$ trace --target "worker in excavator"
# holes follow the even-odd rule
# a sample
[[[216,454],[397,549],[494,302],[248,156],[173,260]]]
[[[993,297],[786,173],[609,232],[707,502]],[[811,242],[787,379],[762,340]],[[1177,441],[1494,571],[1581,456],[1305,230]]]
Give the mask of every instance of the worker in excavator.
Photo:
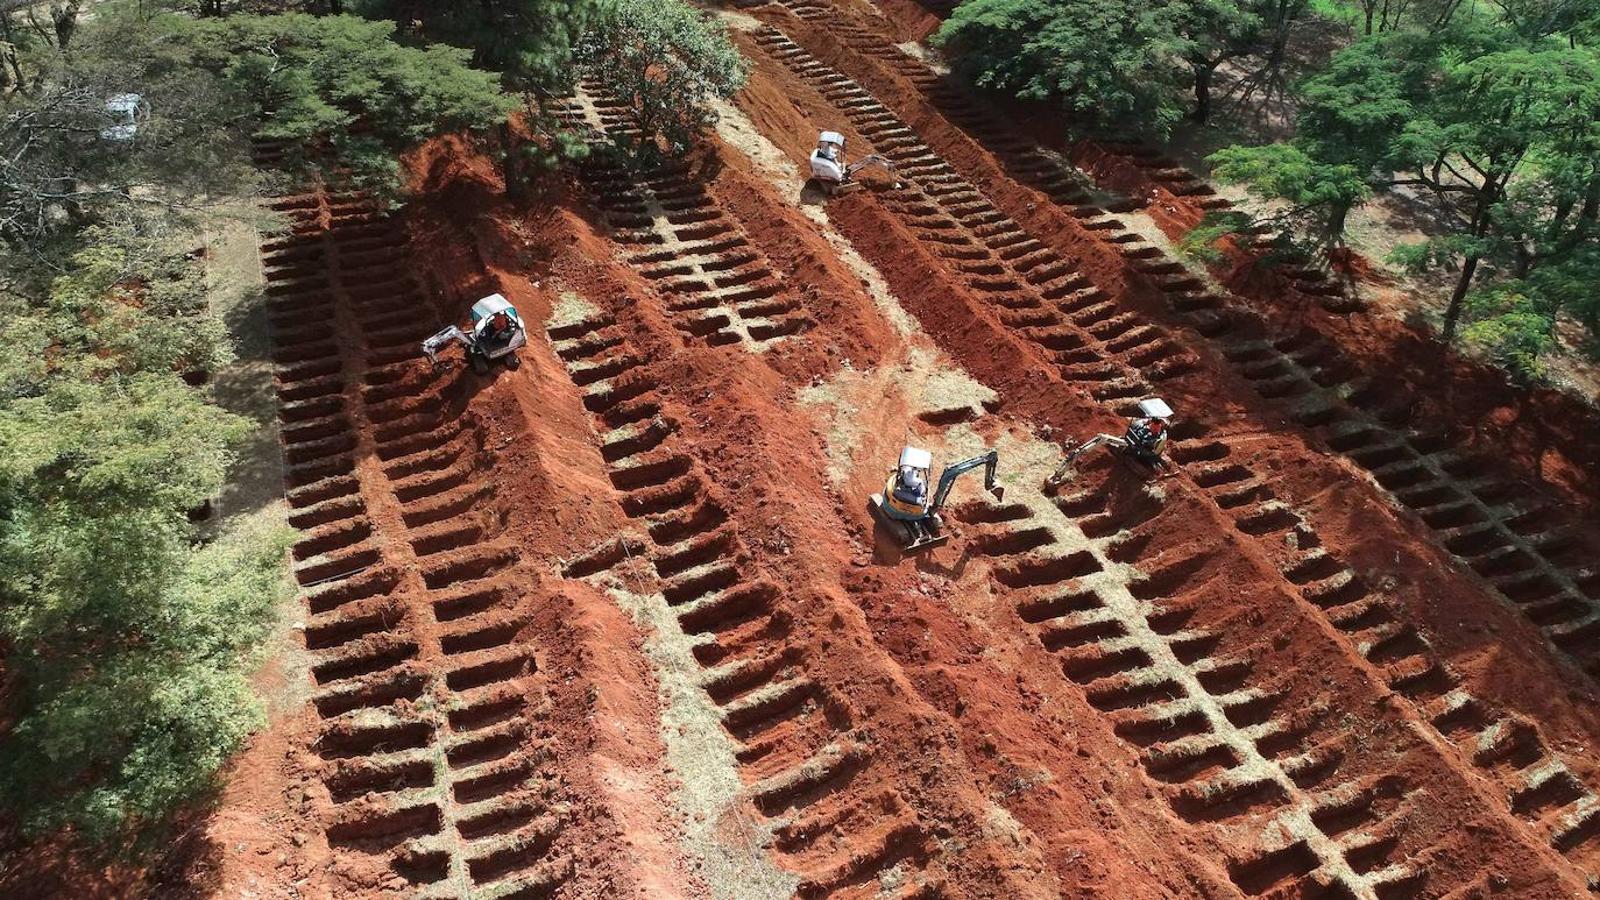
[[[897,499],[920,506],[926,506],[927,496],[927,486],[921,471],[913,465],[900,465],[899,470],[899,476],[893,492]]]
[[[486,349],[492,349],[496,350],[509,344],[516,335],[518,328],[517,324],[506,311],[502,310],[495,313],[489,318],[486,328],[481,332],[480,339],[486,345]]]
[[[1169,419],[1159,416],[1146,416],[1134,420],[1130,425],[1125,435],[1129,451],[1137,460],[1158,469],[1166,469],[1168,465],[1164,455],[1170,424]]]
[[[1138,417],[1131,421],[1123,436],[1099,434],[1069,450],[1058,467],[1045,483],[1051,487],[1072,477],[1073,465],[1079,457],[1098,446],[1105,445],[1131,459],[1159,472],[1165,472],[1170,466],[1164,455],[1170,433],[1173,410],[1161,398],[1146,398],[1137,404]]]

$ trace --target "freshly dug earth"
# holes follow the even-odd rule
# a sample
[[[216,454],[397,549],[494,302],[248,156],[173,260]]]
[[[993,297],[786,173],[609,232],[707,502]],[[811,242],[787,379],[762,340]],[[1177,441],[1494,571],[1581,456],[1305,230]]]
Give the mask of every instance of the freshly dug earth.
[[[221,896],[636,897],[1577,897],[1600,875],[1595,634],[1600,631],[1595,535],[1580,484],[1531,487],[1549,455],[1476,453],[1481,439],[1441,424],[1470,401],[1429,402],[1390,365],[1409,340],[1307,283],[1287,286],[1325,312],[1292,322],[1172,260],[1152,228],[1209,196],[1132,148],[1050,148],[898,47],[938,22],[918,5],[785,0],[726,17],[755,71],[703,151],[639,178],[596,152],[530,210],[505,204],[492,167],[462,144],[441,140],[410,160],[420,198],[401,218],[377,215],[360,196],[283,197],[295,233],[265,243],[290,508],[304,536],[294,555],[305,607],[305,709],[272,725],[235,764],[218,812],[197,828],[215,851],[149,882],[202,884]],[[949,509],[950,543],[918,557],[903,556],[864,509],[904,444],[927,447],[941,465],[992,447],[1000,452],[1000,497],[964,478]],[[417,342],[493,290],[510,297],[531,329],[520,368],[483,375],[418,359]],[[1087,458],[1064,487],[1043,487],[1063,444],[1121,428],[1134,400],[1158,394],[1179,409],[1171,477],[1156,479],[1105,456]],[[806,155],[821,128],[844,131],[851,154],[888,153],[899,171],[824,204],[801,184]],[[601,143],[631,128],[625,109],[589,85],[558,111]],[[1571,442],[1555,442],[1570,472],[1591,471]],[[1141,191],[1135,170],[1182,190]]]

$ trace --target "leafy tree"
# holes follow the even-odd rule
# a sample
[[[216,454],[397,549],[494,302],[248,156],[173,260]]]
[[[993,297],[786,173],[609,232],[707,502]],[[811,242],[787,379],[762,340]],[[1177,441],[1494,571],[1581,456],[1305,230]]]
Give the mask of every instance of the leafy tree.
[[[364,0],[354,10],[368,17],[395,20],[403,37],[426,39],[471,49],[473,66],[503,73],[511,90],[560,91],[571,84],[574,48],[594,16],[598,0],[481,0],[471,3],[438,3],[421,0]]]
[[[1334,56],[1327,70],[1306,80],[1300,85],[1296,136],[1291,142],[1260,146],[1235,145],[1212,155],[1213,174],[1223,182],[1242,183],[1259,196],[1287,201],[1291,206],[1284,219],[1299,226],[1309,223],[1321,240],[1332,247],[1341,243],[1348,213],[1370,194],[1390,146],[1413,112],[1406,72],[1395,49],[1402,39],[1384,37],[1362,41]]]
[[[1151,14],[1143,4],[1111,4],[1081,0],[967,0],[945,22],[933,39],[951,57],[955,71],[976,85],[1026,99],[1057,102],[1075,117],[1102,124],[1123,123],[1165,134],[1183,115],[1176,97],[1185,87],[1180,53],[1185,48],[1166,17]]]
[[[1413,0],[1359,0],[1364,22],[1364,34],[1370,36],[1376,32],[1380,33],[1390,31],[1399,27],[1405,22],[1413,4]]]
[[[1087,0],[970,0],[958,7],[935,36],[962,76],[980,86],[1028,99],[1059,102],[1073,115],[1101,125],[1133,126],[1164,135],[1182,117],[1184,93],[1193,93],[1192,118],[1203,123],[1210,117],[1215,73],[1224,63],[1256,55],[1264,62],[1249,79],[1254,87],[1279,78],[1293,26],[1307,10],[1308,0],[1185,0],[1110,4]]]
[[[413,0],[367,0],[357,6],[363,15],[396,21],[402,38],[435,40],[472,49],[472,65],[500,72],[505,89],[521,96],[522,123],[540,138],[530,143],[509,118],[498,126],[498,143],[507,194],[515,198],[525,195],[531,167],[553,163],[558,157],[575,155],[582,142],[565,138],[553,117],[544,113],[542,102],[547,97],[566,95],[573,87],[575,47],[595,17],[598,0],[481,0],[471,3],[442,3]]]
[[[1416,184],[1456,201],[1455,232],[1432,242],[1429,252],[1414,258],[1421,260],[1459,259],[1458,277],[1445,314],[1445,337],[1452,338],[1480,262],[1494,251],[1508,190],[1515,179],[1545,175],[1536,164],[1541,156],[1564,146],[1595,150],[1595,118],[1600,109],[1600,59],[1583,50],[1528,50],[1517,47],[1446,66],[1442,83],[1420,115],[1409,123],[1394,147],[1395,162],[1415,174],[1396,183]]]
[[[217,75],[236,94],[244,112],[261,137],[286,141],[292,148],[331,149],[334,163],[350,167],[357,184],[391,196],[400,187],[397,157],[435,134],[488,128],[502,122],[516,102],[501,91],[497,74],[468,67],[469,51],[441,45],[411,47],[394,41],[395,25],[351,16],[320,16],[294,13],[271,16],[244,15],[195,20],[179,16],[164,16],[161,22],[192,57],[193,65]],[[321,160],[304,154],[298,162],[309,166]]]
[[[632,109],[641,134],[625,150],[646,156],[683,153],[703,129],[716,120],[710,102],[729,97],[744,85],[748,67],[720,23],[680,0],[604,0],[592,29],[582,39],[579,52],[583,67],[613,95]]]
[[[1192,116],[1195,121],[1203,123],[1208,120],[1212,105],[1211,88],[1216,70],[1223,64],[1251,52],[1265,24],[1259,12],[1253,5],[1232,0],[1184,0],[1164,5],[1163,11],[1169,18],[1184,58],[1190,67],[1195,106]]]
[[[185,512],[214,495],[224,480],[233,447],[254,425],[214,406],[178,376],[184,369],[227,359],[226,339],[207,314],[193,262],[171,251],[162,234],[100,225],[86,235],[88,245],[39,303],[11,297],[1,309],[4,336],[14,351],[0,361],[0,637],[8,647],[7,667],[19,680],[18,719],[0,743],[0,798],[32,829],[70,824],[97,840],[159,817],[204,791],[217,767],[259,719],[247,680],[252,652],[284,591],[282,559],[288,537],[277,531],[227,531],[220,540],[199,548]]]
[[[1321,239],[1332,246],[1341,243],[1347,215],[1371,191],[1364,173],[1353,165],[1321,162],[1296,145],[1287,143],[1252,147],[1230,147],[1214,154],[1208,159],[1213,165],[1213,175],[1220,181],[1248,184],[1252,192],[1263,197],[1288,201],[1292,205],[1282,216],[1288,222],[1309,218]]]
[[[28,262],[59,249],[49,246],[105,216],[173,215],[202,206],[210,196],[251,192],[257,180],[248,163],[243,132],[236,124],[232,93],[217,78],[188,64],[184,52],[148,23],[108,5],[80,30],[69,55],[40,42],[24,55],[30,84],[6,98],[0,110],[0,174],[0,250],[28,258],[5,267],[12,277]],[[117,122],[107,111],[107,99],[131,91],[145,100],[133,136],[110,137],[104,130]]]
[[[1545,355],[1556,345],[1553,332],[1554,318],[1537,300],[1511,286],[1503,286],[1475,295],[1470,304],[1470,323],[1461,334],[1465,342],[1486,352],[1493,361],[1508,371],[1518,383],[1529,384],[1542,380],[1546,375]]]

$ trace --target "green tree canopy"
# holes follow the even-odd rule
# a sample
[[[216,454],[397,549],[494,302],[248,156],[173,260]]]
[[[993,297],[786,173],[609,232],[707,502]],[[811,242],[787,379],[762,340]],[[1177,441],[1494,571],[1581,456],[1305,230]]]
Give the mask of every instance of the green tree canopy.
[[[500,123],[516,103],[501,90],[498,74],[469,67],[471,51],[440,45],[413,47],[394,41],[395,25],[351,16],[316,16],[294,13],[270,16],[243,15],[196,20],[174,15],[161,20],[192,57],[193,65],[215,74],[239,97],[245,115],[261,137],[286,141],[292,149],[312,151],[299,159],[304,164],[318,162],[315,152],[324,144],[334,152],[333,163],[349,166],[359,184],[391,194],[398,182],[397,156],[436,134],[486,128]]]
[[[402,36],[440,42],[471,49],[471,65],[503,73],[510,88],[538,93],[558,92],[570,86],[574,70],[573,58],[576,45],[593,20],[599,0],[479,0],[469,3],[443,3],[420,0],[368,0],[354,4],[354,10],[370,18],[390,19],[398,24]]]
[[[976,85],[1026,99],[1057,102],[1080,121],[1131,125],[1165,133],[1184,113],[1177,97],[1183,86],[1181,54],[1185,47],[1168,19],[1142,3],[1112,4],[1081,0],[969,0],[958,7],[935,35],[935,42],[949,55],[956,71]]]
[[[207,789],[214,771],[258,720],[247,679],[251,653],[284,591],[282,561],[287,536],[276,532],[231,532],[200,548],[185,513],[216,493],[226,476],[231,448],[254,424],[217,408],[179,377],[182,370],[215,365],[230,354],[222,330],[207,312],[195,262],[172,250],[171,236],[101,225],[86,234],[86,244],[40,302],[10,297],[0,307],[12,351],[0,364],[0,635],[8,647],[7,668],[20,680],[19,719],[0,743],[0,798],[32,828],[70,824],[96,839],[162,816]]]
[[[679,154],[686,150],[705,127],[716,120],[711,102],[732,96],[745,83],[748,65],[730,41],[723,25],[680,0],[603,0],[594,24],[582,40],[579,53],[583,66],[614,96],[633,109],[641,133],[633,152]]]

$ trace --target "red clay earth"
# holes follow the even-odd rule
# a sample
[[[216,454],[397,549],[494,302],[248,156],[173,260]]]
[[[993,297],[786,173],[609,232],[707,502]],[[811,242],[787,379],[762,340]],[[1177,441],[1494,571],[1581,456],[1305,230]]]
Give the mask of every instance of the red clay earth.
[[[595,154],[528,210],[504,203],[492,167],[457,141],[438,141],[410,161],[421,199],[396,219],[375,214],[361,198],[321,194],[278,200],[295,233],[266,243],[285,444],[309,669],[278,674],[310,699],[251,742],[189,853],[121,891],[265,896],[588,897],[1576,897],[1600,876],[1600,773],[1597,768],[1594,535],[1568,497],[1531,492],[1530,455],[1485,457],[1437,419],[1467,400],[1430,405],[1385,372],[1406,338],[1353,312],[1282,322],[1257,299],[1213,293],[1122,224],[1095,186],[1077,183],[1008,116],[979,108],[891,46],[937,21],[910,8],[799,0],[744,11],[736,41],[756,66],[738,112],[797,167],[824,126],[898,159],[903,188],[882,182],[827,203],[825,221],[877,270],[912,323],[896,323],[795,194],[747,144],[722,143],[639,176]],[[952,543],[918,559],[901,558],[878,537],[861,503],[907,440],[952,452],[979,442],[1002,446],[1003,500],[962,487]],[[1131,401],[1153,393],[1178,407],[1177,475],[1152,485],[1101,457],[1059,492],[1040,489],[1056,442],[1116,428]],[[531,326],[523,367],[485,377],[419,360],[416,342],[490,290],[507,294]],[[559,111],[603,140],[631,129],[626,112],[589,85]],[[993,393],[940,404],[906,386],[933,368],[959,369]]]

